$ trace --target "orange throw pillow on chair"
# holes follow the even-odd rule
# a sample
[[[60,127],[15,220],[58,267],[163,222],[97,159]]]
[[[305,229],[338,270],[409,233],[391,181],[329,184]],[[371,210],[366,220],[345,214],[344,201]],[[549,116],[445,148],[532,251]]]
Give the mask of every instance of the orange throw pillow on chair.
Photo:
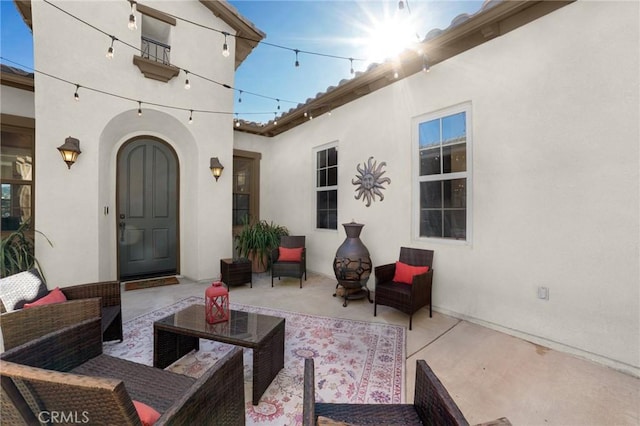
[[[58,287],[54,288],[56,289],[50,291],[47,295],[31,303],[25,303],[23,308],[28,308],[50,304],[59,303],[67,301],[66,297]]]
[[[302,247],[296,248],[291,248],[279,247],[279,254],[278,261],[282,261],[299,262],[301,261],[303,248]]]
[[[429,266],[413,266],[396,260],[395,268],[395,272],[393,280],[395,282],[408,284],[412,284],[413,276],[425,273],[429,271]]]
[[[160,413],[153,408],[148,405],[138,401],[132,400],[137,412],[143,426],[151,426],[161,417]]]

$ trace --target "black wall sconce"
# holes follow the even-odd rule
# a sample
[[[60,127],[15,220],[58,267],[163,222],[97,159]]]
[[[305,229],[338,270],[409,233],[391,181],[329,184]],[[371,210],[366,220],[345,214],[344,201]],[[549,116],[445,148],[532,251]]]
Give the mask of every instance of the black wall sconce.
[[[222,164],[219,161],[218,157],[212,157],[210,160],[210,169],[213,175],[217,182],[221,175],[224,168]]]
[[[65,143],[57,148],[61,154],[64,162],[66,163],[69,169],[76,161],[78,156],[81,152],[79,146],[79,140],[68,136],[65,140]]]

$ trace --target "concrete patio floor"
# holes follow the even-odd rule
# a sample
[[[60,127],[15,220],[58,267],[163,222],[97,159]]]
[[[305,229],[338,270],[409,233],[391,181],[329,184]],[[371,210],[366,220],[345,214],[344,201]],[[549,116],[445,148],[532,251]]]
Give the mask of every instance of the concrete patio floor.
[[[434,311],[431,319],[426,308],[413,315],[413,331],[407,331],[407,353],[405,398],[408,403],[413,401],[416,359],[425,359],[438,376],[471,424],[507,417],[515,425],[640,425],[640,379],[593,362],[537,345],[530,342]],[[319,274],[310,273],[301,290],[297,279],[284,278],[272,288],[269,273],[253,274],[253,289],[248,284],[231,288],[229,301],[239,303],[311,314],[408,326],[408,316],[391,308],[378,306],[378,317],[373,317],[373,306],[365,299],[350,301],[347,307],[342,307],[342,299],[332,297],[335,287],[335,280]],[[210,283],[179,279],[181,284],[122,292],[123,317],[125,321],[190,296],[204,297],[204,290]]]

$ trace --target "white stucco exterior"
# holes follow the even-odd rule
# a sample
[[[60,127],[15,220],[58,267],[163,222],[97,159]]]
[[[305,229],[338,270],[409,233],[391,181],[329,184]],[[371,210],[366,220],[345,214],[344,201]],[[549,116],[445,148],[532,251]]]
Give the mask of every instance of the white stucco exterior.
[[[146,78],[132,62],[133,55],[140,53],[118,42],[114,43],[115,55],[111,61],[104,56],[111,41],[109,37],[91,29],[43,2],[33,2],[34,53],[36,69],[58,76],[81,86],[79,103],[72,98],[76,87],[38,73],[35,78],[35,98],[38,177],[36,196],[38,228],[54,242],[54,247],[39,243],[37,254],[52,282],[75,283],[117,278],[117,257],[116,162],[118,149],[131,138],[142,135],[160,138],[172,146],[179,160],[179,184],[180,274],[196,280],[214,277],[219,273],[216,259],[227,257],[231,250],[231,173],[225,173],[216,183],[208,167],[210,157],[218,157],[223,165],[232,165],[233,131],[231,115],[194,113],[194,123],[188,124],[189,111],[150,106],[146,102],[197,110],[232,111],[233,91],[190,75],[192,89],[184,90],[184,72],[166,83]],[[223,36],[179,20],[171,30],[171,60],[173,64],[233,86],[234,70],[233,55],[226,59],[214,48],[202,50],[201,46],[218,46]],[[126,25],[129,9],[128,3],[98,2],[63,2],[65,10],[134,46],[140,46],[140,29],[131,32]],[[233,33],[232,29],[197,2],[161,2],[148,3],[163,12],[200,22]],[[55,149],[68,135],[80,139],[82,153],[70,171],[61,166],[59,155]],[[90,91],[85,86],[133,99],[125,100]],[[142,100],[143,115],[138,117],[136,100]]]
[[[270,139],[232,131],[232,116],[195,116],[195,123],[187,125],[187,113],[145,106],[142,118],[136,115],[137,104],[80,91],[81,102],[73,102],[73,87],[37,74],[35,101],[37,157],[36,218],[39,227],[56,245],[37,244],[38,255],[51,282],[68,284],[116,278],[115,164],[118,148],[133,136],[148,135],[163,139],[175,149],[180,165],[180,273],[196,280],[218,275],[218,259],[231,254],[231,169],[233,148],[261,152],[261,218],[287,226],[292,234],[307,235],[308,269],[331,276],[334,253],[345,237],[342,227],[335,231],[315,230],[314,148],[337,142],[339,154],[338,223],[356,221],[365,224],[361,237],[377,266],[397,260],[400,245],[434,249],[434,309],[640,375],[640,97],[639,6],[638,2],[578,1],[533,22],[432,67],[430,72],[411,76]],[[144,78],[131,63],[131,52],[121,45],[112,61],[104,59],[108,38],[82,29],[41,2],[32,2],[36,68],[91,86],[160,103],[214,110],[230,110],[233,92],[192,79],[192,90],[183,90],[183,75],[165,84]],[[472,235],[467,243],[420,239],[414,234],[415,178],[412,121],[415,117],[460,104],[471,104]],[[172,43],[172,63],[208,72],[219,81],[233,83],[233,62],[216,55],[193,54],[193,39],[206,40],[212,34],[178,24]],[[354,197],[356,166],[371,157],[387,163],[385,176],[392,178],[383,201],[377,200],[369,207]],[[135,44],[140,34],[129,33],[123,20],[128,14],[126,3],[94,2],[87,9],[82,2],[64,2],[78,16],[102,18],[111,31]],[[68,171],[55,148],[69,135],[80,138],[82,153],[77,163]],[[179,15],[209,17],[214,27],[225,25],[195,2],[180,2]],[[226,168],[218,183],[211,177],[207,161],[216,155]],[[161,1],[157,8],[178,15],[177,3]],[[537,299],[538,286],[549,287],[549,301]],[[2,86],[2,96],[17,96],[15,90]],[[65,60],[61,60],[56,46],[64,46]],[[16,109],[30,117],[27,105]],[[218,39],[200,43],[217,45]]]
[[[28,91],[4,85],[0,85],[0,98],[2,113],[17,116],[31,118],[35,118],[34,97],[33,92]]]
[[[307,235],[308,267],[331,276],[334,253],[345,237],[342,227],[335,232],[314,229],[314,147],[338,140],[339,160],[338,223],[356,221],[365,224],[361,236],[376,266],[397,260],[400,245],[434,249],[434,309],[496,328],[543,344],[592,358],[638,374],[640,363],[639,187],[638,4],[630,2],[578,2],[431,68],[431,72],[414,75],[269,140],[263,144],[262,217],[288,226],[292,232]],[[412,231],[415,192],[411,130],[412,118],[465,102],[471,102],[473,153],[472,176],[473,186],[471,243],[463,244],[434,240],[417,240]],[[377,201],[368,208],[354,197],[356,166],[371,157],[387,163],[385,176],[391,177],[383,202]],[[255,136],[237,134],[236,148],[260,149]],[[549,287],[549,301],[537,299],[537,287]]]

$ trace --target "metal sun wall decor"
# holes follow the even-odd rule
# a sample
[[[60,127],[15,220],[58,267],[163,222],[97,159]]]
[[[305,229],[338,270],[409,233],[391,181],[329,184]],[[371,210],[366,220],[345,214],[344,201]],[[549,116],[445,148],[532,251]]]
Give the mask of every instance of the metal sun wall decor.
[[[373,161],[373,155],[367,161],[357,165],[356,168],[358,172],[356,179],[352,179],[352,184],[357,186],[356,191],[355,199],[362,199],[366,203],[366,207],[370,206],[372,201],[375,201],[376,194],[382,202],[384,196],[380,190],[387,189],[383,187],[384,183],[390,184],[391,182],[390,178],[386,177],[382,178],[382,175],[386,172],[381,169],[386,166],[386,162],[382,162],[378,165],[377,161]]]

